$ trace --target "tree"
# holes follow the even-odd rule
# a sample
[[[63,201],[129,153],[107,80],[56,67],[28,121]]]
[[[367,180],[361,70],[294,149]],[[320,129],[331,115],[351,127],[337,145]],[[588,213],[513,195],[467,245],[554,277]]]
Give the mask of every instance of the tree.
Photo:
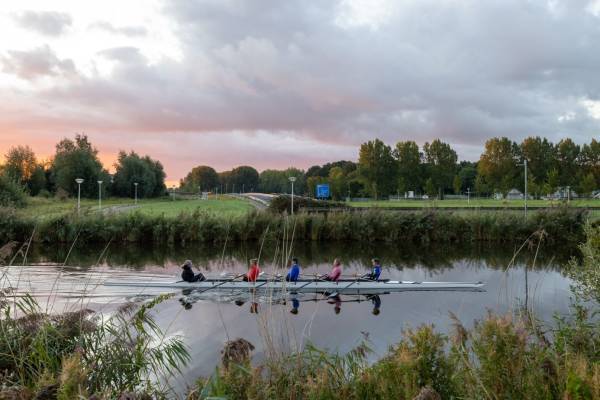
[[[557,169],[554,168],[547,172],[546,182],[545,189],[548,193],[546,194],[551,194],[551,193],[555,192],[560,184],[559,173]]]
[[[473,163],[468,161],[460,161],[458,175],[461,181],[461,192],[466,192],[469,188],[472,193],[476,185],[477,171],[477,163]]]
[[[0,175],[0,207],[23,207],[26,202],[26,195],[22,186],[14,180],[5,175]]]
[[[240,166],[232,170],[227,178],[227,183],[231,186],[232,191],[239,192],[248,192],[258,188],[259,180],[259,174],[255,168],[248,166]]]
[[[19,185],[25,187],[30,194],[34,196],[38,194],[38,192],[46,187],[46,179],[44,169],[42,165],[38,163],[34,151],[28,146],[17,146],[9,149],[5,157],[5,163],[2,171],[8,179],[15,181]]]
[[[578,190],[580,194],[586,195],[590,195],[596,188],[596,181],[594,175],[591,173],[585,174],[579,185]]]
[[[16,146],[9,149],[5,156],[5,163],[3,169],[4,174],[10,179],[21,185],[25,185],[33,175],[36,168],[38,166],[35,154],[29,146]]]
[[[577,176],[580,171],[580,166],[578,163],[580,151],[580,147],[568,138],[559,142],[557,146],[557,157],[559,177],[560,186],[575,186],[577,183]]]
[[[370,193],[376,199],[380,197],[385,196],[394,191],[396,180],[396,164],[392,154],[392,149],[380,140],[378,139],[363,144],[360,146],[358,168],[359,174]]]
[[[216,171],[210,166],[201,165],[193,168],[180,183],[183,190],[193,192],[198,192],[199,190],[206,191],[211,191],[219,185],[219,177]]]
[[[432,178],[431,177],[427,179],[425,183],[424,189],[427,195],[431,197],[435,196],[437,190]]]
[[[268,169],[260,173],[259,177],[259,181],[258,190],[264,193],[285,193],[285,189],[288,182],[288,179],[285,171]]]
[[[342,167],[334,167],[330,169],[328,179],[330,186],[331,197],[335,200],[341,199],[345,196],[345,192],[346,182],[345,175]]]
[[[547,176],[548,171],[554,167],[556,162],[556,150],[554,145],[545,138],[535,137],[528,137],[521,143],[520,148],[522,158],[528,162],[528,174],[534,177],[537,182],[543,182]]]
[[[458,195],[459,193],[460,195],[462,187],[462,183],[461,179],[459,175],[455,175],[454,179],[453,180],[453,187],[454,193]]]
[[[141,157],[136,153],[132,151],[128,153],[121,151],[115,164],[115,170],[114,181],[111,190],[113,194],[122,197],[133,197],[135,194],[135,183],[138,183],[137,194],[139,198],[157,197],[162,195],[166,192],[166,187],[164,182],[165,174],[161,163],[152,159],[148,156]]]
[[[427,165],[428,172],[433,184],[442,194],[447,189],[452,188],[453,179],[456,171],[457,155],[450,145],[438,139],[436,139],[430,143],[425,142],[424,149],[424,154]]]
[[[103,168],[102,164],[98,158],[97,151],[88,140],[87,136],[77,134],[74,140],[65,138],[56,145],[56,151],[51,168],[51,178],[57,189],[61,188],[71,195],[77,195],[78,186],[74,179],[79,178],[84,179],[81,189],[81,196],[94,198],[98,196],[98,186],[97,181],[102,180],[106,182],[108,179],[108,174]]]
[[[518,184],[519,180],[519,150],[517,144],[504,137],[501,138],[493,138],[487,141],[485,145],[485,151],[481,156],[478,165],[478,173],[489,188],[493,190],[499,190],[506,194],[512,187],[523,186]]]
[[[422,181],[422,164],[421,166],[422,155],[417,144],[413,141],[397,142],[393,153],[398,165],[398,189],[401,193],[409,190],[416,191],[421,187]]]
[[[585,174],[593,174],[595,181],[595,187],[600,189],[600,142],[593,138],[590,144],[584,144],[581,151],[580,156],[582,167]]]

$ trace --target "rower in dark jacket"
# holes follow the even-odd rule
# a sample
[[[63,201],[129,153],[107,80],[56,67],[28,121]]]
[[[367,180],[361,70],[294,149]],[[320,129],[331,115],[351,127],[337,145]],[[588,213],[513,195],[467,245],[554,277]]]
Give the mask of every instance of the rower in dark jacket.
[[[182,280],[188,282],[197,282],[206,280],[205,276],[200,272],[198,274],[194,274],[192,267],[193,266],[191,260],[186,260],[182,267],[183,270],[181,276]]]

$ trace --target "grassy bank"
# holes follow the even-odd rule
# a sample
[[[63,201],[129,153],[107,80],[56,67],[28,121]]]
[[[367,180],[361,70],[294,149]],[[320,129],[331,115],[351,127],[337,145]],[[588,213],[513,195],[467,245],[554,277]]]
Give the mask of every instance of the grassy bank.
[[[241,214],[253,209],[252,205],[247,201],[227,196],[219,196],[218,200],[213,197],[207,200],[191,199],[187,200],[179,199],[175,201],[169,198],[147,199],[139,199],[136,206],[134,199],[122,198],[110,198],[102,200],[102,210],[106,213],[127,213],[138,211],[146,215],[157,216],[162,215],[174,217],[183,212],[193,212],[197,210],[227,214]],[[65,216],[76,213],[77,209],[77,199],[71,199],[63,200],[38,198],[29,198],[25,207],[17,211],[20,216],[40,219],[40,220]],[[98,214],[99,210],[98,200],[81,199],[81,213],[85,215]]]
[[[423,200],[408,200],[402,199],[398,200],[366,201],[356,201],[345,203],[353,207],[375,207],[424,208],[520,208],[524,208],[524,200],[502,200],[474,198],[469,201],[465,199]],[[562,207],[568,205],[570,207],[600,207],[600,199],[585,199],[581,200],[572,200],[568,202],[561,200],[528,200],[527,204],[531,207]]]
[[[94,214],[79,216],[72,214],[52,216],[42,219],[26,216],[12,210],[0,209],[0,241],[28,241],[33,232],[33,241],[49,243],[73,243],[76,239],[79,243],[104,242],[128,243],[138,242],[169,243],[243,241],[266,239],[278,240],[293,234],[294,240],[305,241],[350,241],[373,242],[453,243],[482,241],[521,243],[535,232],[543,231],[547,242],[565,244],[582,242],[585,211],[565,208],[532,213],[528,219],[512,213],[499,213],[471,214],[428,211],[409,213],[400,213],[377,210],[358,212],[319,214],[297,214],[293,217],[265,212],[253,211],[240,214],[228,214],[204,212],[198,210],[192,213],[185,212],[175,216],[147,214],[138,211],[108,215]]]

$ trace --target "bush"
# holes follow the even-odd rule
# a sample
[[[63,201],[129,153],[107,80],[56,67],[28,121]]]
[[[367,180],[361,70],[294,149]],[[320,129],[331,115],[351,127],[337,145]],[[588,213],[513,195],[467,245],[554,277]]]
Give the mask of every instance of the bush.
[[[21,186],[16,182],[3,175],[0,175],[0,207],[17,207],[17,208],[25,206],[27,196],[25,192],[25,188]]]
[[[301,210],[320,209],[320,210],[327,209],[338,209],[343,210],[348,208],[344,203],[340,202],[317,200],[304,197],[294,196],[294,212],[297,212]],[[290,212],[291,208],[291,195],[281,195],[274,198],[271,202],[268,208],[271,212],[279,213]]]
[[[52,195],[47,189],[43,189],[38,192],[37,197],[48,199],[49,199],[53,196]]]

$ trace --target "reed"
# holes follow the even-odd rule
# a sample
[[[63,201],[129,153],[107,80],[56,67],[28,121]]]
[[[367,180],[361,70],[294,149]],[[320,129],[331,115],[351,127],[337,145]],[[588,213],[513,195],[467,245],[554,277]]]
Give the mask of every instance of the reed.
[[[433,243],[502,242],[513,243],[525,241],[534,231],[545,230],[547,242],[574,245],[584,240],[585,211],[565,208],[532,213],[527,220],[515,212],[481,213],[455,213],[440,211],[399,212],[378,210],[355,212],[335,212],[327,214],[301,213],[291,216],[255,211],[240,215],[228,215],[199,211],[189,213],[185,212],[176,217],[148,215],[137,212],[113,215],[90,214],[81,216],[65,215],[39,220],[22,216],[8,209],[0,209],[0,242],[23,241],[35,230],[34,241],[46,243],[69,243],[78,238],[80,243],[104,243],[111,240],[115,243],[142,243],[169,244],[202,243],[222,243],[227,239],[233,242],[257,241],[262,240],[264,232],[268,230],[267,240],[275,242],[283,237],[288,219],[295,228],[295,241],[348,241],[427,244]]]

